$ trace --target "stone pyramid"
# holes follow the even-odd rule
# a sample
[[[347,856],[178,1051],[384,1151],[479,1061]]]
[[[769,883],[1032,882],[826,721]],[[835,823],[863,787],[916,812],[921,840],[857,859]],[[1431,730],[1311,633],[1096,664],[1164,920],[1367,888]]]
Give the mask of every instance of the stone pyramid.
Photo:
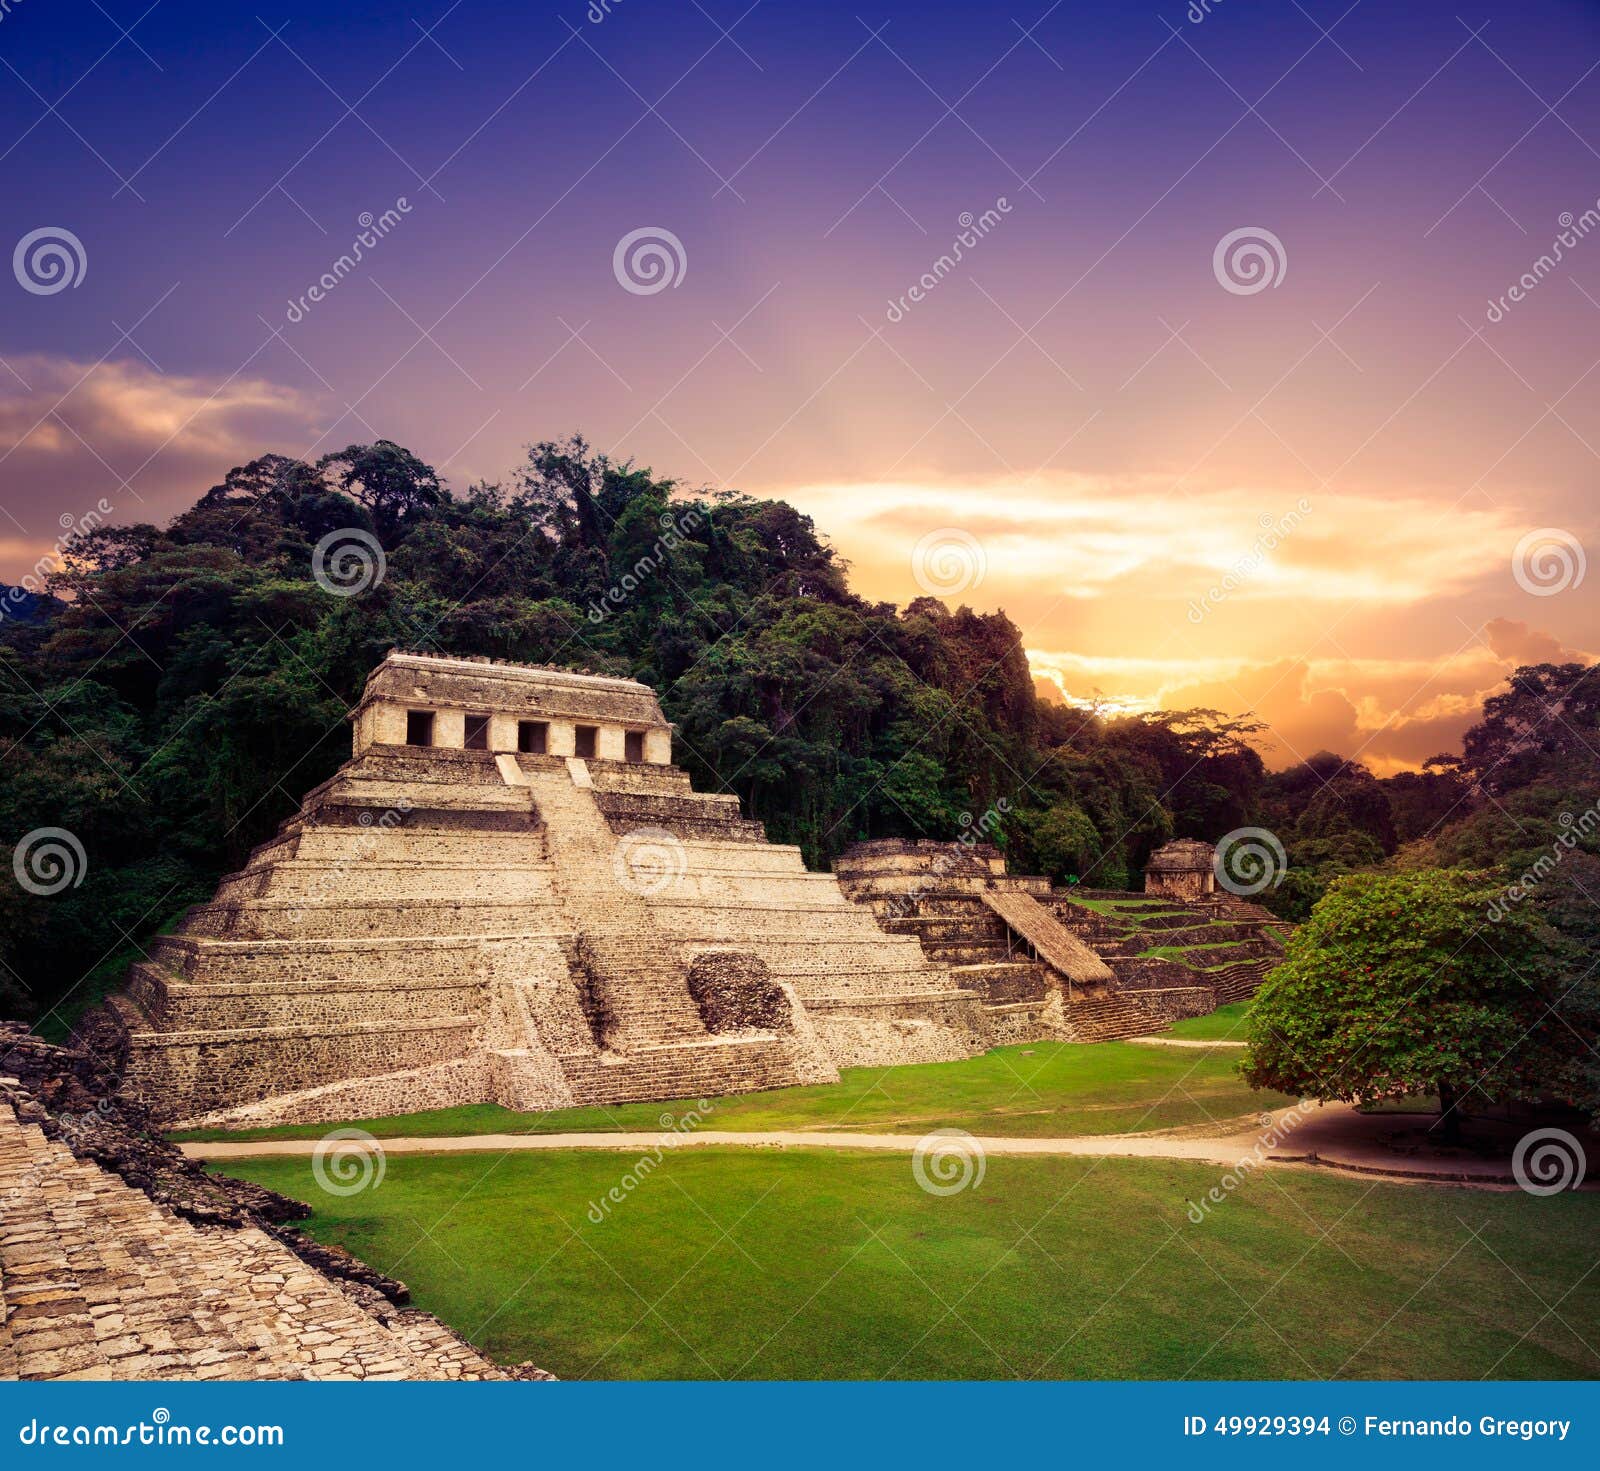
[[[519,1109],[691,1097],[837,1079],[840,1066],[954,1059],[988,1046],[980,999],[927,957],[914,935],[890,935],[827,874],[806,872],[796,848],[769,844],[732,795],[698,794],[671,760],[672,732],[651,689],[634,681],[469,659],[393,652],[372,674],[352,715],[353,758],[171,934],[156,941],[105,1012],[133,1086],[170,1121],[240,1124],[348,1119],[487,1101]]]

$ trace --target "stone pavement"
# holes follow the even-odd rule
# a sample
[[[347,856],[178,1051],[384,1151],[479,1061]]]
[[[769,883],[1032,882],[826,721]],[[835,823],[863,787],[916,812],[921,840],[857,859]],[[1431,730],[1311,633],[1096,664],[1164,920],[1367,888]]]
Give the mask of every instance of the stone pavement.
[[[369,1288],[334,1282],[258,1227],[199,1226],[184,1220],[100,1166],[84,1160],[0,1103],[0,1377],[16,1379],[501,1378],[506,1376],[430,1315],[394,1306]]]
[[[0,1379],[548,1379],[534,1366],[497,1367],[433,1316],[409,1307],[406,1288],[338,1249],[318,1244],[286,1224],[309,1213],[307,1207],[254,1185],[206,1174],[160,1137],[142,1104],[117,1092],[117,1081],[92,1054],[50,1046],[17,1023],[0,1023]]]

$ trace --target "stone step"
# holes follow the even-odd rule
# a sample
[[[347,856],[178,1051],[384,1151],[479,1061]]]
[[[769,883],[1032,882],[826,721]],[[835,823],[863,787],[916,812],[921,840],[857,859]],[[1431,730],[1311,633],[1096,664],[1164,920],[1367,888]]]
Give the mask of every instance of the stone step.
[[[750,950],[758,954],[774,974],[816,973],[868,969],[877,972],[923,973],[935,967],[911,937],[861,935],[842,938],[815,936],[791,937],[776,935],[751,937],[747,942],[734,945],[721,936],[676,935],[677,939],[688,945],[700,944],[708,948]]]
[[[675,938],[738,947],[774,940],[862,943],[901,949],[916,944],[914,937],[885,933],[865,912],[846,905],[821,907],[798,904],[764,903],[728,904],[685,903],[654,897],[648,902],[651,913],[662,930]]]
[[[1010,933],[1003,922],[984,907],[979,900],[969,914],[934,914],[920,913],[910,916],[880,919],[880,923],[888,932],[914,934],[926,944],[943,940],[971,941],[976,940],[1005,940]]]
[[[290,899],[252,899],[233,903],[198,905],[186,912],[178,931],[185,937],[278,940],[433,937],[446,935],[508,933],[545,924],[552,929],[563,924],[562,909],[553,897],[507,902],[499,898],[390,900]]]
[[[357,1021],[405,1024],[451,1015],[482,1016],[487,1004],[485,985],[475,969],[424,976],[402,983],[386,972],[371,976],[286,985],[281,977],[266,985],[193,985],[153,962],[139,961],[130,967],[125,997],[139,1006],[149,1023],[141,1029],[171,1032],[300,1026],[312,1029],[335,1027]],[[549,983],[558,979],[564,966],[558,946],[551,945],[542,976]]]
[[[221,940],[181,935],[159,936],[146,947],[151,961],[180,980],[195,984],[274,985],[286,991],[301,983],[347,980],[369,985],[400,984],[463,971],[475,974],[482,965],[514,972],[535,967],[551,946],[571,942],[571,934],[553,923],[544,929],[496,934],[300,940]]]
[[[791,1055],[777,1037],[769,1035],[723,1040],[713,1039],[686,1046],[638,1048],[625,1054],[599,1057],[564,1055],[559,1059],[579,1103],[619,1103],[648,1100],[697,1099],[725,1091],[742,1092],[789,1086],[799,1081]]]
[[[346,862],[295,858],[241,872],[221,880],[213,905],[256,899],[287,901],[322,900],[352,902],[377,898],[431,900],[447,893],[451,900],[479,900],[553,902],[552,881],[548,862],[509,864],[425,863],[413,860],[387,861],[358,857]]]
[[[1069,1002],[1066,1012],[1069,1027],[1077,1040],[1088,1041],[1112,1040],[1147,1034],[1164,1028],[1164,1019],[1126,992],[1111,996],[1099,997],[1076,997]]]
[[[1007,1003],[1042,999],[1057,987],[1052,969],[1038,961],[991,962],[951,966],[949,973],[953,981],[964,988],[976,991],[989,1003]]]
[[[1004,939],[972,941],[942,940],[924,942],[922,949],[929,959],[948,965],[984,963],[990,961],[1003,961],[1032,959],[1024,947],[1015,946]]]
[[[631,1051],[644,1042],[704,1037],[705,1027],[687,985],[687,968],[678,954],[660,936],[650,906],[638,902],[638,889],[624,882],[630,876],[625,864],[619,871],[617,838],[608,825],[591,788],[580,787],[575,778],[587,768],[528,762],[523,768],[532,801],[545,820],[555,870],[557,891],[574,929],[582,936],[578,948],[580,987],[604,1035],[617,1047]]]

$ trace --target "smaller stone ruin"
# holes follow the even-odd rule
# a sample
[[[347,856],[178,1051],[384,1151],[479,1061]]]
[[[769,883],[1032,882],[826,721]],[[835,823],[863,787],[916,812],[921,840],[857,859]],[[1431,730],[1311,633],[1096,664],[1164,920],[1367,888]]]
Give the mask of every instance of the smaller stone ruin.
[[[1168,842],[1152,854],[1146,865],[1145,893],[1186,901],[1198,900],[1216,892],[1215,860],[1217,851],[1210,843],[1188,838]]]

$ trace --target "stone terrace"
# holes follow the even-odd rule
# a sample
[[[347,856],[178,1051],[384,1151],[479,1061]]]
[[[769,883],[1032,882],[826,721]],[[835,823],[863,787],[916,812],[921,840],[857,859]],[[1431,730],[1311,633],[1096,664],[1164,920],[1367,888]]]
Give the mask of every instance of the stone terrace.
[[[1229,1002],[1248,999],[1282,958],[1284,938],[1292,927],[1257,905],[1223,892],[1189,900],[1121,891],[1072,888],[1058,891],[1050,902],[1061,923],[1097,950],[1116,974],[1121,990],[1136,994],[1171,1018],[1205,1013]]]
[[[305,1210],[251,1186],[208,1177],[145,1131],[138,1105],[95,1090],[97,1069],[87,1055],[51,1048],[17,1029],[0,1030],[0,1053],[12,1075],[0,1077],[0,1377],[16,1379],[489,1379],[549,1377],[529,1368],[509,1372],[494,1366],[432,1316],[404,1306],[405,1289],[331,1249],[318,1247],[268,1218]]]
[[[994,1044],[1048,1038],[1081,1041],[1111,1040],[1160,1030],[1175,1019],[1208,1013],[1221,1004],[1250,997],[1280,957],[1287,925],[1257,906],[1223,893],[1185,899],[1120,891],[1054,890],[1045,878],[1009,875],[998,847],[964,839],[953,842],[878,840],[853,845],[835,864],[845,893],[874,912],[884,929],[917,937],[929,959],[947,966],[952,979],[980,996],[985,1029]],[[1043,914],[1067,933],[1064,937],[1041,927]]]
[[[1043,1039],[1099,1041],[1160,1030],[1164,1015],[1120,988],[1115,974],[1094,949],[1071,933],[1059,934],[1047,878],[1008,875],[999,849],[987,843],[878,840],[854,845],[835,863],[844,889],[854,900],[872,909],[885,929],[915,936],[930,959],[948,966],[953,979],[980,995],[985,1028],[995,1045]],[[1053,962],[1027,932],[1029,928],[1056,955]]]

